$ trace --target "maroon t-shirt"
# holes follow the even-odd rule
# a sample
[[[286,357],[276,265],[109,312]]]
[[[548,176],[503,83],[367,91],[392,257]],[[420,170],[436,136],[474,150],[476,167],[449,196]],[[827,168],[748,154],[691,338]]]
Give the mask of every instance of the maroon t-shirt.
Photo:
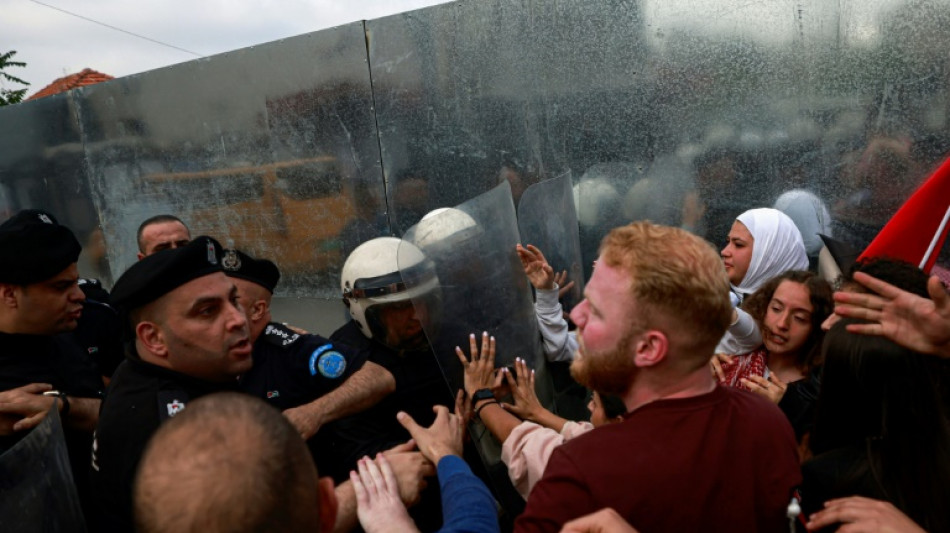
[[[514,525],[517,532],[558,531],[565,522],[610,506],[641,533],[690,531],[755,532],[788,531],[786,511],[793,489],[800,484],[801,475],[793,430],[778,407],[747,391],[718,387],[710,393],[690,398],[657,400],[627,414],[625,422],[603,426],[560,446],[552,455],[543,476],[529,495],[526,509]]]

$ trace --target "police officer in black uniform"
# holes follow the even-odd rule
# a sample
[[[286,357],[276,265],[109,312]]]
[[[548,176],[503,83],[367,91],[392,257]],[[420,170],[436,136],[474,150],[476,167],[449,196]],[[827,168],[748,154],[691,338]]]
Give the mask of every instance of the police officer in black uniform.
[[[77,261],[81,247],[71,230],[59,224],[51,214],[37,210],[23,210],[0,225],[0,392],[0,454],[19,441],[27,431],[40,423],[55,401],[62,420],[75,481],[81,497],[86,495],[86,474],[93,429],[97,420],[103,384],[95,365],[75,341],[73,335],[82,314],[83,293],[78,286]]]
[[[128,531],[133,530],[131,490],[137,465],[149,438],[163,421],[183,410],[189,401],[212,392],[231,390],[237,388],[237,377],[251,368],[251,344],[246,316],[238,301],[237,287],[223,272],[219,261],[220,245],[211,237],[199,237],[186,246],[148,256],[128,269],[115,284],[111,298],[130,327],[127,359],[118,366],[102,406],[93,446],[90,480],[98,510],[95,530]]]
[[[110,304],[110,295],[98,279],[80,278],[77,283],[85,296],[82,315],[74,334],[75,340],[97,366],[107,386],[112,375],[124,358],[124,350],[122,344],[122,324],[117,312]]]
[[[281,324],[272,322],[270,308],[273,292],[280,278],[280,272],[274,263],[265,259],[256,259],[238,250],[225,250],[221,260],[225,272],[237,286],[241,303],[248,316],[254,363],[252,369],[240,378],[241,389],[264,400],[283,412],[306,440],[312,437],[322,425],[343,416],[360,411],[374,404],[394,390],[395,384],[390,374],[380,366],[366,361],[368,353],[314,334],[301,334]]]
[[[409,439],[410,435],[395,418],[399,410],[408,413],[421,425],[428,426],[434,421],[433,405],[443,405],[454,408],[454,394],[449,388],[419,320],[423,307],[415,308],[413,299],[430,301],[429,311],[433,313],[438,292],[438,279],[420,279],[410,288],[403,280],[400,267],[422,266],[426,260],[423,253],[409,243],[393,237],[382,237],[365,242],[353,251],[344,264],[341,280],[344,301],[353,319],[332,334],[331,340],[369,351],[369,361],[378,364],[391,374],[396,390],[380,402],[365,411],[329,424],[317,437],[318,452],[315,456],[320,472],[343,480],[361,457],[370,456]],[[419,528],[424,531],[441,528],[441,517],[437,485],[433,483],[428,488],[437,490],[422,492],[422,504],[410,510]]]

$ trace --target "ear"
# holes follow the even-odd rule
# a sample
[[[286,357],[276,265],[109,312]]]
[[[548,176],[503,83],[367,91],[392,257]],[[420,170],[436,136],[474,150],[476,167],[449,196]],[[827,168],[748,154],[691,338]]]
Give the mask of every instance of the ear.
[[[137,254],[137,258],[138,260],[142,260],[145,256],[146,255],[141,252],[138,252]]]
[[[332,478],[328,477],[323,477],[318,480],[319,488],[319,520],[320,522],[318,531],[323,532],[329,532],[333,531],[338,511],[338,502],[335,493],[335,489]]]
[[[250,321],[255,322],[262,320],[265,316],[269,308],[269,307],[266,301],[262,299],[254,301],[251,307],[248,311]]]
[[[155,323],[148,321],[143,321],[135,326],[136,337],[139,343],[151,354],[157,357],[163,358],[167,358],[168,354],[168,349],[161,328]]]
[[[664,360],[668,351],[669,343],[665,333],[657,330],[648,330],[642,334],[636,342],[635,347],[634,361],[637,367],[648,367],[656,365]]]
[[[4,306],[13,309],[18,308],[18,295],[17,286],[12,284],[2,283],[0,286],[0,302]]]

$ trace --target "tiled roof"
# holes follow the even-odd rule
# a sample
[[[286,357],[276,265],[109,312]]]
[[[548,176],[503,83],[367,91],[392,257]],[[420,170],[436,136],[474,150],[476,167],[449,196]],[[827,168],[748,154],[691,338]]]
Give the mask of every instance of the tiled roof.
[[[115,77],[87,68],[80,72],[62,77],[57,79],[47,86],[27,98],[26,100],[32,100],[61,93],[75,88],[95,84],[113,79]]]

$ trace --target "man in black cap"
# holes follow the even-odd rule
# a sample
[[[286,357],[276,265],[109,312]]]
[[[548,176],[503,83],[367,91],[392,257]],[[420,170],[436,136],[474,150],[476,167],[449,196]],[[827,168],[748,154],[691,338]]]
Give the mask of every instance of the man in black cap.
[[[18,441],[27,431],[40,423],[55,402],[63,420],[67,442],[78,488],[83,491],[92,431],[97,421],[103,384],[96,368],[72,337],[82,312],[83,293],[78,286],[77,262],[81,247],[71,230],[57,223],[51,214],[37,210],[23,210],[0,225],[0,392],[0,453]]]
[[[280,272],[274,263],[265,259],[256,259],[238,250],[225,250],[221,261],[225,272],[237,286],[240,301],[248,316],[254,363],[252,369],[241,377],[241,389],[260,398],[283,412],[305,439],[311,438],[323,424],[370,407],[395,390],[395,382],[389,372],[379,365],[367,361],[368,351],[360,351],[313,334],[301,334],[271,320],[270,306],[273,292],[280,278]]]
[[[107,396],[103,403],[93,445],[90,480],[98,508],[97,529],[109,531],[131,531],[133,526],[131,493],[135,471],[147,441],[162,422],[184,409],[188,402],[205,394],[236,389],[238,376],[250,369],[252,363],[248,324],[234,284],[223,272],[219,261],[220,245],[211,237],[199,237],[186,246],[148,256],[130,267],[114,285],[112,300],[126,319],[130,343],[128,357],[116,370]]]

